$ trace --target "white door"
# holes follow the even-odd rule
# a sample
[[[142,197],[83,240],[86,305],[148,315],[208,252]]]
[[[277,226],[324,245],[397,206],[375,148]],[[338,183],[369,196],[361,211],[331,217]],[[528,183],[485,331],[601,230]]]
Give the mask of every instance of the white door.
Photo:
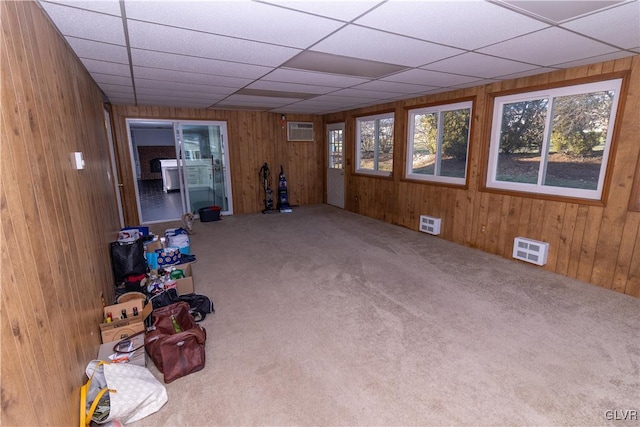
[[[328,157],[327,166],[327,203],[334,206],[344,209],[344,161],[343,150],[344,128],[344,123],[335,123],[327,125],[327,145],[328,149],[327,153]]]

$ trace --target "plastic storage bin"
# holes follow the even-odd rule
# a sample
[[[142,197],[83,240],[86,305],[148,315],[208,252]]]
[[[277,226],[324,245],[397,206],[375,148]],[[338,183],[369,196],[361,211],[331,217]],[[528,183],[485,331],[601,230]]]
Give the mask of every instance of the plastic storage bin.
[[[207,222],[220,220],[220,214],[221,208],[218,206],[208,206],[210,207],[205,207],[198,210],[201,222]]]

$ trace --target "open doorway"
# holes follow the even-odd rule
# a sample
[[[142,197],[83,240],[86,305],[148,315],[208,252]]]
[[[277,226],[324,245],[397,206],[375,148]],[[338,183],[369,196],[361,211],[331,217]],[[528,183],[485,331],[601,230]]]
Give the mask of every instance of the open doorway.
[[[132,167],[134,172],[138,211],[141,224],[178,220],[185,212],[193,212],[198,216],[198,209],[209,206],[220,206],[222,214],[232,214],[230,175],[228,164],[228,154],[225,148],[226,122],[209,122],[127,119]]]

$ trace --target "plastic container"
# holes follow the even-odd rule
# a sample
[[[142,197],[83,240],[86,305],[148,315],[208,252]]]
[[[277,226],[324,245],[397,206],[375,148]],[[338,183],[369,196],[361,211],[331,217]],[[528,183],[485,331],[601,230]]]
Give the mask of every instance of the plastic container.
[[[198,210],[201,222],[208,222],[220,220],[220,213],[221,209],[220,206],[208,206],[210,207],[205,207]]]

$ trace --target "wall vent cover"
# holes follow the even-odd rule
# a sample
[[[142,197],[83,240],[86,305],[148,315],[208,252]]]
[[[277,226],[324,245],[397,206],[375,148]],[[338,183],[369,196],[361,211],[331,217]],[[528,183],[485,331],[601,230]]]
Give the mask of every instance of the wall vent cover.
[[[314,122],[288,122],[287,135],[288,141],[314,141]]]
[[[426,233],[435,235],[439,235],[440,233],[441,219],[439,218],[424,215],[420,215],[420,221],[419,230]]]
[[[527,262],[542,266],[547,263],[547,259],[549,247],[549,243],[530,239],[522,237],[517,237],[514,239],[513,258],[515,258]]]

